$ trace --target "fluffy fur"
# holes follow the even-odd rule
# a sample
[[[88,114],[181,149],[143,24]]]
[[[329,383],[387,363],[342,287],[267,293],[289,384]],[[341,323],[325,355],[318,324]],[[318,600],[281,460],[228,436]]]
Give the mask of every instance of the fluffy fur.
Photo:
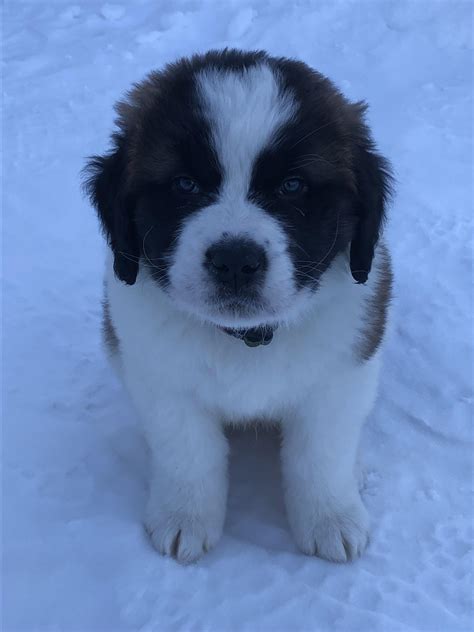
[[[290,525],[302,552],[342,562],[360,555],[368,541],[368,516],[360,498],[354,471],[360,428],[374,403],[391,278],[388,254],[379,239],[390,181],[387,162],[376,152],[363,117],[364,105],[349,103],[328,80],[299,62],[272,58],[260,52],[223,51],[180,61],[140,83],[118,107],[119,120],[112,153],[90,160],[88,186],[110,246],[106,278],[105,329],[110,351],[139,412],[152,456],[151,487],[145,522],[156,549],[183,562],[191,562],[217,543],[223,528],[227,491],[227,445],[223,425],[267,421],[281,425],[284,491]],[[228,331],[265,327],[275,330],[270,345],[250,348]],[[232,259],[212,258],[217,246],[232,243]],[[252,245],[262,258],[251,259]]]

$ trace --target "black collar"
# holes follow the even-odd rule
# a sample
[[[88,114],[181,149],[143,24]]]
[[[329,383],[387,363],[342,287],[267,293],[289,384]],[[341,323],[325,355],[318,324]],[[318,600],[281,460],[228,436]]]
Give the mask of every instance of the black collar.
[[[275,328],[266,325],[247,329],[234,329],[222,327],[221,330],[230,335],[243,341],[247,346],[252,347],[263,345],[268,345],[272,341]]]

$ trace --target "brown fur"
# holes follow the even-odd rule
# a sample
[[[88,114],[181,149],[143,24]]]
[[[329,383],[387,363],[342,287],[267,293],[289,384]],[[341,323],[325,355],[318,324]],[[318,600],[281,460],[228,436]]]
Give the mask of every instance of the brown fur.
[[[375,354],[381,343],[385,332],[387,320],[387,313],[392,295],[392,287],[393,277],[390,256],[384,245],[379,245],[381,256],[381,267],[374,294],[368,302],[366,312],[366,321],[361,332],[361,336],[357,351],[358,355],[362,361],[367,361]]]
[[[103,312],[102,329],[103,337],[105,344],[107,348],[110,353],[117,353],[119,349],[119,340],[112,322],[110,316],[110,312],[108,300],[105,296],[103,303]]]

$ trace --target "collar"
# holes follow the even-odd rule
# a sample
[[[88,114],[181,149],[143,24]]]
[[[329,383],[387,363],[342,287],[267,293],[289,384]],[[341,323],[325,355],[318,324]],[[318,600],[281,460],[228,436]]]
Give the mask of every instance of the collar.
[[[256,347],[262,345],[266,346],[272,341],[275,328],[265,325],[248,329],[234,329],[222,327],[221,330],[229,335],[241,340],[249,347]]]

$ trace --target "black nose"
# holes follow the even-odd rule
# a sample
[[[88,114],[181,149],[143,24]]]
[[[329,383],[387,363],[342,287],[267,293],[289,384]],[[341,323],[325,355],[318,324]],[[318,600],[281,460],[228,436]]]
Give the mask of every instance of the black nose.
[[[212,276],[219,282],[237,292],[241,288],[250,286],[262,278],[267,266],[267,261],[264,249],[256,243],[251,240],[234,239],[221,241],[208,248],[205,257],[205,264]]]

